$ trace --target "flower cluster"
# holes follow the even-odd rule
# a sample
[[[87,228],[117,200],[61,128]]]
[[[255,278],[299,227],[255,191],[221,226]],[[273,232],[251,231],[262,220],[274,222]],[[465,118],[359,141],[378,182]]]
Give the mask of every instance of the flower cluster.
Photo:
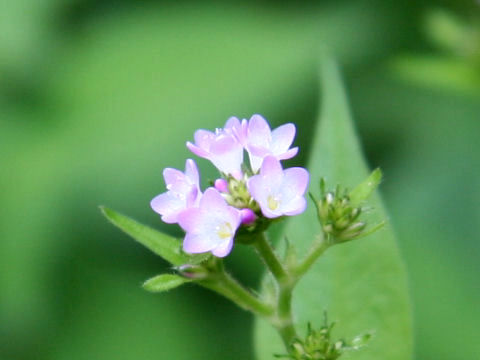
[[[155,197],[151,202],[152,209],[161,215],[162,220],[167,223],[178,223],[186,233],[183,245],[184,252],[197,253],[209,252],[218,257],[223,257],[229,254],[232,248],[236,232],[242,226],[254,227],[258,221],[301,214],[306,208],[305,192],[308,186],[309,174],[304,168],[296,167],[283,170],[280,161],[294,157],[298,151],[298,147],[291,148],[296,130],[294,124],[285,124],[272,131],[266,120],[260,115],[253,115],[249,120],[233,117],[228,120],[223,128],[214,131],[197,130],[194,135],[194,143],[187,142],[187,147],[195,154],[212,162],[221,173],[221,177],[214,182],[214,186],[207,189],[202,193],[199,183],[199,173],[195,161],[187,159],[184,172],[167,167],[163,172],[167,191]],[[244,152],[248,153],[248,161],[244,161]]]

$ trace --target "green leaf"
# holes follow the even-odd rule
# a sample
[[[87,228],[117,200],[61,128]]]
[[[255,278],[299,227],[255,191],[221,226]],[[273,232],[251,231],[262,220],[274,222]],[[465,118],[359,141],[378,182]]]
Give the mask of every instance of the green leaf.
[[[181,251],[181,244],[179,240],[153,229],[115,211],[106,207],[101,206],[100,209],[107,219],[114,225],[156,254],[158,255],[173,265],[192,264],[198,264],[206,259],[211,255],[205,254],[190,256]]]
[[[339,337],[350,338],[367,331],[375,333],[375,337],[367,347],[350,355],[349,359],[356,360],[378,359],[387,360],[407,360],[412,358],[412,323],[406,273],[392,230],[387,227],[361,240],[333,247],[324,254],[299,283],[293,298],[293,309],[299,336],[304,336],[309,321],[315,328],[321,325],[324,310],[328,311],[331,318],[338,323],[336,331]],[[347,187],[354,186],[367,177],[368,171],[352,122],[337,66],[332,60],[327,58],[322,63],[322,86],[323,100],[320,126],[317,127],[312,146],[308,166],[311,176],[311,191],[315,191],[320,177],[325,176],[329,184],[340,184]],[[290,219],[282,236],[287,236],[304,254],[320,230],[314,205],[310,203],[306,213]],[[262,320],[256,320],[256,348],[258,359],[271,359],[274,353],[280,353],[284,351],[280,338],[268,323]],[[374,209],[367,218],[369,224],[379,223],[388,217],[379,196],[376,191],[369,202]]]
[[[377,188],[380,183],[382,178],[382,171],[378,168],[372,172],[368,178],[354,188],[349,194],[350,200],[353,206],[358,206],[362,204],[373,192]]]
[[[164,292],[173,289],[191,281],[191,280],[178,275],[172,274],[162,274],[149,279],[142,285],[145,290],[156,293],[157,292]]]

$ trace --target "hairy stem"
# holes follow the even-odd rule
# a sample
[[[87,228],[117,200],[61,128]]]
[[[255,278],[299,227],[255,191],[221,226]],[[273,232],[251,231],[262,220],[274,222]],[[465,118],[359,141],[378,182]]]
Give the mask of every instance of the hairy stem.
[[[254,245],[259,255],[265,263],[277,282],[277,296],[275,317],[271,319],[271,323],[275,326],[281,337],[287,349],[297,335],[293,324],[292,307],[292,293],[296,280],[291,275],[287,269],[277,256],[274,249],[267,239],[265,234],[263,233],[257,237]]]
[[[267,239],[265,233],[261,233],[257,238],[254,244],[255,247],[260,256],[276,279],[279,282],[283,281],[289,277],[289,276],[284,266],[279,259],[272,246]]]
[[[306,273],[317,259],[329,248],[330,244],[327,238],[323,235],[317,239],[313,244],[304,260],[296,266],[293,272],[296,278],[298,279]]]
[[[200,283],[201,285],[222,295],[236,304],[240,307],[257,315],[264,317],[270,317],[274,312],[273,307],[262,301],[244,287],[235,279],[229,274],[224,271],[222,266],[221,271],[215,279],[202,281]]]

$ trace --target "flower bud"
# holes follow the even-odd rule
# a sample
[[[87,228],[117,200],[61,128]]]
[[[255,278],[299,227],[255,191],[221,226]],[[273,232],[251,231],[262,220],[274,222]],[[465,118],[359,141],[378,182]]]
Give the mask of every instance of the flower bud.
[[[209,273],[208,269],[207,269],[201,265],[197,265],[185,264],[172,268],[176,271],[181,275],[187,278],[197,280],[202,280],[208,277]]]
[[[229,189],[228,188],[228,184],[227,180],[226,180],[222,178],[215,180],[214,186],[219,192],[224,193],[228,193]]]
[[[255,215],[254,211],[248,208],[243,208],[245,209],[240,210],[241,217],[241,221],[243,225],[249,225],[256,221],[257,216]]]
[[[366,223],[358,220],[364,209],[357,205],[353,204],[347,191],[343,190],[338,186],[334,191],[325,192],[323,183],[322,191],[324,196],[319,200],[313,199],[316,205],[319,222],[321,223],[324,234],[330,237],[334,241],[338,243],[349,241],[361,235],[366,227]]]
[[[334,243],[340,243],[352,240],[359,237],[368,235],[376,231],[382,227],[385,222],[381,222],[367,229],[366,223],[359,218],[366,211],[371,209],[365,203],[367,199],[379,185],[382,177],[381,171],[376,169],[361,183],[355,187],[351,192],[338,186],[334,191],[327,191],[325,179],[321,179],[320,184],[321,197],[318,201],[312,194],[311,196],[316,206],[318,219],[322,227],[324,235]]]
[[[365,223],[356,221],[362,212],[362,208],[352,206],[348,195],[340,193],[340,189],[338,187],[335,192],[327,192],[320,201],[317,201],[317,213],[319,220],[322,225],[324,233],[331,236],[335,239],[341,242],[353,239],[356,236],[360,234],[365,227]]]
[[[326,314],[325,314],[324,323],[318,330],[314,330],[309,323],[305,340],[297,338],[289,345],[289,355],[277,355],[275,356],[297,360],[303,360],[307,359],[316,360],[337,359],[346,352],[357,350],[366,344],[366,342],[371,338],[370,334],[363,335],[355,337],[352,341],[346,341],[342,339],[336,340],[332,340],[332,330],[335,323],[328,323]]]

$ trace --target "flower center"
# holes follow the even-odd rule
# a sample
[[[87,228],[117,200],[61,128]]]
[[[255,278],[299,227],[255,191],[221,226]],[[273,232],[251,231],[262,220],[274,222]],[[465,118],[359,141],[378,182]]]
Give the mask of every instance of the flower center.
[[[230,225],[231,224],[226,222],[216,227],[216,232],[219,238],[224,239],[230,238],[234,236],[233,235],[232,226]]]
[[[279,200],[275,197],[271,195],[269,195],[267,199],[267,205],[269,209],[273,211],[277,209],[279,205]]]

